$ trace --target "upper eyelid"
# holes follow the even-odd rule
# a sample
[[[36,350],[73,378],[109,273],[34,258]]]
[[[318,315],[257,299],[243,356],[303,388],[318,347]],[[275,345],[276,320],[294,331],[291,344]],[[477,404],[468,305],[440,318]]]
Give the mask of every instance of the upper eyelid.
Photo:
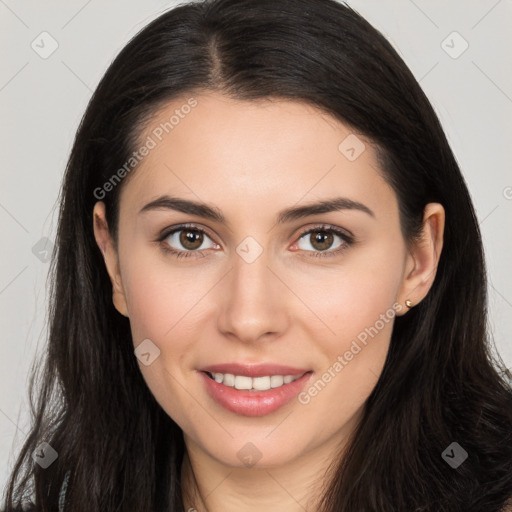
[[[349,231],[343,228],[331,225],[325,224],[322,224],[314,226],[305,229],[298,234],[300,238],[309,233],[316,230],[321,231],[331,231],[338,235],[338,236],[342,236],[349,239],[353,239],[354,235]]]

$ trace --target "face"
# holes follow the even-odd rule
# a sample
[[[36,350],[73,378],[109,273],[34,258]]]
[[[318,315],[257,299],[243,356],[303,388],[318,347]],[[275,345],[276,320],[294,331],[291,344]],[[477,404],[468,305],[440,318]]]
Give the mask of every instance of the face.
[[[123,187],[120,198],[119,237],[116,252],[107,233],[102,202],[95,205],[95,233],[111,277],[115,307],[129,318],[141,372],[156,400],[183,430],[187,444],[228,466],[280,466],[328,447],[328,454],[349,435],[380,375],[388,350],[395,314],[405,314],[405,299],[416,303],[428,292],[436,257],[426,249],[410,250],[401,233],[396,195],[382,177],[371,142],[333,118],[306,104],[284,100],[245,102],[210,93],[195,96],[195,107],[187,96],[171,102],[152,120],[139,140],[151,147]],[[435,240],[443,218],[432,214],[425,234]],[[305,208],[322,201],[336,201],[328,207],[312,210]],[[174,114],[173,129],[161,130]],[[191,208],[192,203],[206,204],[209,209]]]

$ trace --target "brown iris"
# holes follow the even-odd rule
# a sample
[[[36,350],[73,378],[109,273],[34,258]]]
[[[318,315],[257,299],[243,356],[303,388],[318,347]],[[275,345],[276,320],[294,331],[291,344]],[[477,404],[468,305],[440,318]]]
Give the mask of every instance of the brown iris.
[[[322,251],[327,249],[331,247],[333,242],[333,234],[325,230],[316,230],[311,232],[310,237],[310,241],[313,246],[317,249]]]
[[[203,241],[203,234],[199,231],[191,229],[185,229],[181,231],[179,239],[181,244],[186,248],[190,250],[196,249],[200,247]]]

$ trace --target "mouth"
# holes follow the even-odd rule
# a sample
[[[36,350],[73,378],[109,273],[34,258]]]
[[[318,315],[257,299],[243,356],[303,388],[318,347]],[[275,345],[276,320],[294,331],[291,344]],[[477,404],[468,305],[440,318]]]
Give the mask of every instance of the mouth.
[[[263,416],[276,411],[290,402],[295,398],[312,378],[313,371],[288,367],[265,365],[256,366],[238,365],[219,365],[214,367],[209,367],[198,372],[210,398],[224,409],[233,413],[244,416]]]

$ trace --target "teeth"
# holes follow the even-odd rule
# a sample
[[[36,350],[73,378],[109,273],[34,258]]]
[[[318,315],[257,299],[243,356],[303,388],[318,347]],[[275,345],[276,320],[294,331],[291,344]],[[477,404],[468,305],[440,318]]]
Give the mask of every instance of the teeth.
[[[284,382],[284,377],[279,375],[274,375],[270,377],[270,387],[273,388],[282,386]]]
[[[294,381],[301,377],[303,375],[288,375],[284,376],[280,375],[264,376],[252,378],[247,376],[236,376],[232,374],[212,373],[208,374],[218,383],[241,390],[247,390],[264,391],[273,388],[277,388]]]
[[[225,385],[230,387],[234,387],[235,383],[235,376],[231,374],[227,374],[222,377],[224,377],[222,383],[226,384]]]
[[[252,378],[245,376],[236,376],[234,379],[234,386],[236,389],[243,390],[248,390],[252,389]],[[226,380],[227,375],[225,375],[224,378]]]

